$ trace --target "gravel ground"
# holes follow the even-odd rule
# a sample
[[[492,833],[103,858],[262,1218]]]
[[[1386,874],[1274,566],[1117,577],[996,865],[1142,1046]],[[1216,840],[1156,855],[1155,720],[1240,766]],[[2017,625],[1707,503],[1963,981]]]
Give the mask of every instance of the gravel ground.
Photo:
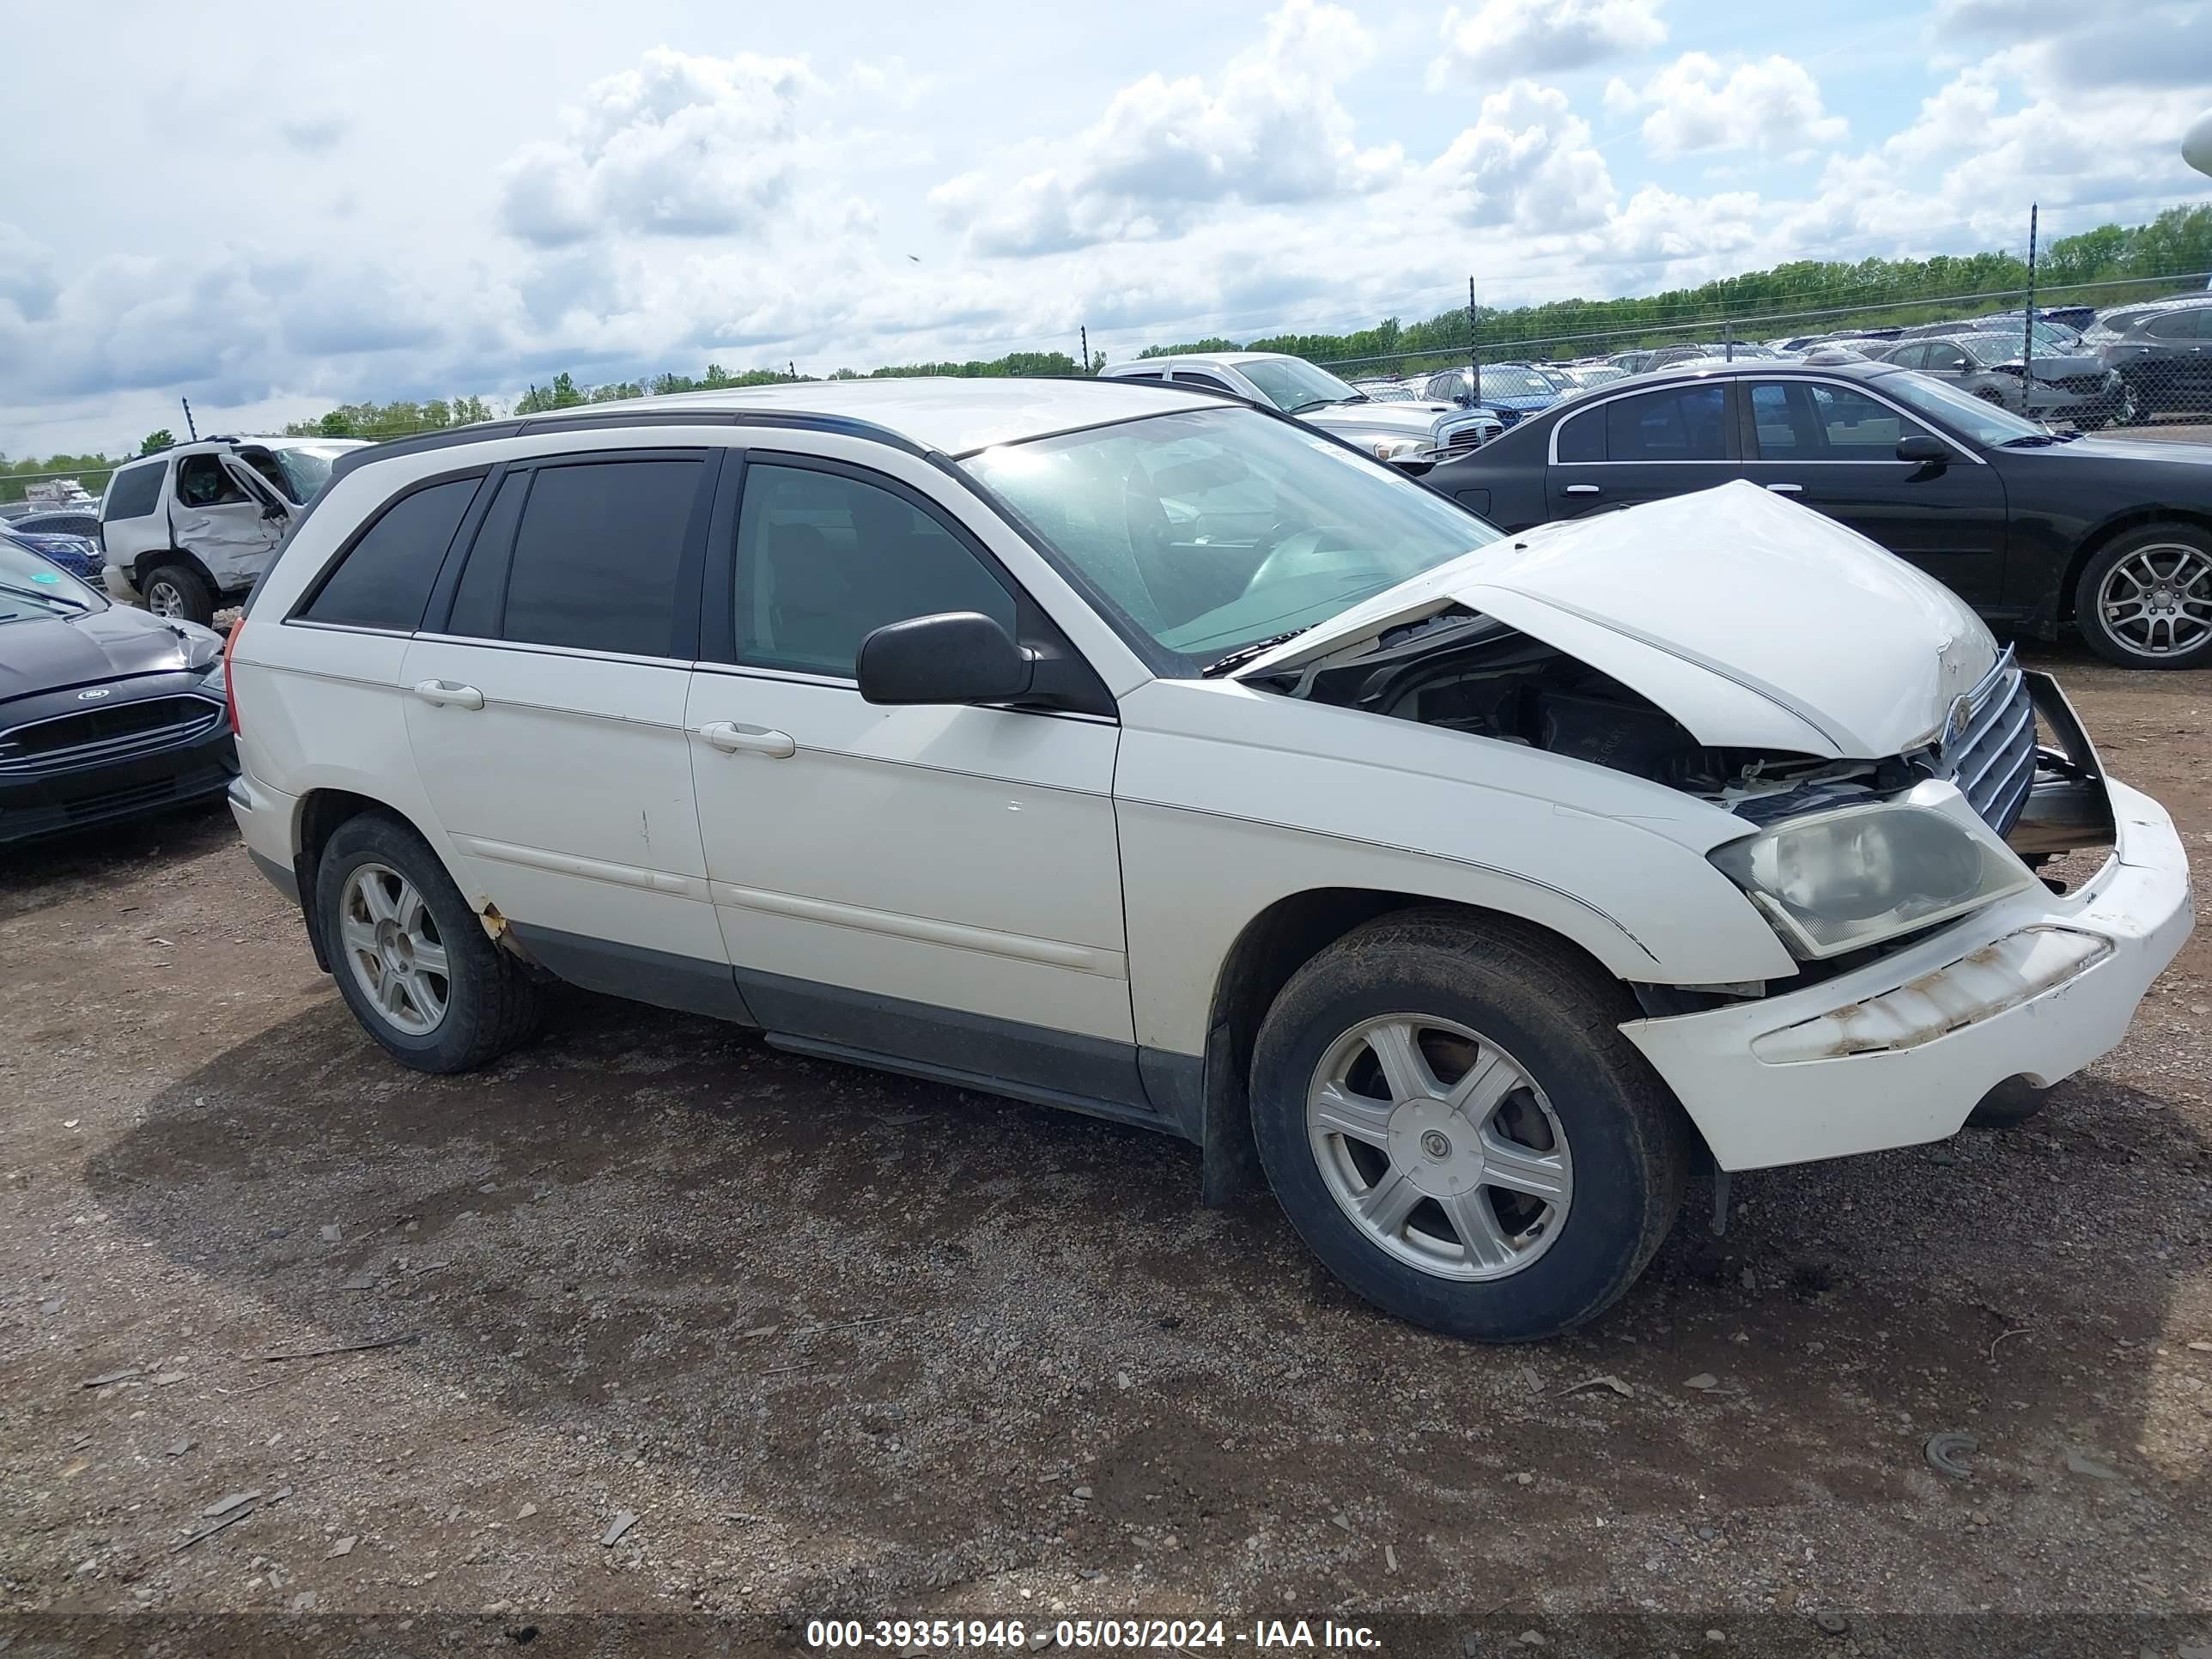
[[[1703,1621],[1946,1614],[2163,1612],[2212,1642],[2212,930],[2203,929],[2151,995],[2127,1041],[2023,1131],[1739,1179],[1727,1237],[1711,1237],[1703,1185],[1650,1274],[1613,1314],[1571,1340],[1510,1351],[1455,1345],[1376,1315],[1326,1279],[1271,1205],[1201,1210],[1194,1149],[1130,1129],[774,1053],[732,1028],[580,994],[563,994],[550,1036],[483,1074],[441,1081],[403,1072],[371,1048],[313,963],[298,917],[251,869],[224,812],[100,833],[98,850],[15,852],[0,878],[0,953],[12,1039],[0,1052],[0,1608],[49,1613],[488,1613],[509,1644],[559,1611],[864,1616],[1165,1615],[1485,1614],[1510,1644],[1540,1620],[1642,1610]],[[2049,653],[2115,772],[2165,800],[2201,863],[2212,850],[2211,674],[2124,674],[2072,652]],[[1965,1479],[1933,1471],[1923,1444],[1942,1430],[1974,1437]],[[181,1545],[246,1492],[244,1521]]]

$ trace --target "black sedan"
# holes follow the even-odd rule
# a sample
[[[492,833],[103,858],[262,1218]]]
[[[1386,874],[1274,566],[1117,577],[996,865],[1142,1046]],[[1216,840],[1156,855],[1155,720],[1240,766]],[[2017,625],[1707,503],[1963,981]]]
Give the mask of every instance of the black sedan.
[[[2103,656],[2126,665],[2186,669],[2212,662],[2212,446],[2063,434],[1925,376],[1882,363],[1806,365],[1706,363],[1603,386],[1524,421],[1485,447],[1430,470],[1425,482],[1508,531],[1747,478],[1833,516],[1948,584],[1999,629],[2051,639],[2071,625]]]
[[[176,807],[223,793],[238,770],[226,699],[222,639],[209,630],[118,605],[31,551],[0,542],[0,846]]]

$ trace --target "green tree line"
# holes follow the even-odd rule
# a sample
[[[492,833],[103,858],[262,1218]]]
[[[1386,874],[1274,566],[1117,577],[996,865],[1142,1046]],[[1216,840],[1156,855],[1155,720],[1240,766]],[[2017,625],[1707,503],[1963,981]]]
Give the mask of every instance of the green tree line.
[[[1960,296],[1996,295],[1966,309],[1991,312],[2011,305],[2028,278],[2023,253],[1997,252],[1851,262],[1803,260],[1658,294],[1607,300],[1567,299],[1511,308],[1476,307],[1473,344],[1486,356],[1565,357],[1729,332],[1741,338],[1763,321],[1807,313],[1831,313],[1758,331],[1825,332],[1879,324],[1909,324],[1959,314]],[[2212,204],[2168,210],[2146,226],[2108,225],[2051,242],[2037,258],[2038,302],[2113,306],[2174,292],[2174,277],[2212,272]],[[384,438],[545,410],[659,394],[784,383],[816,378],[769,368],[732,371],[711,362],[699,376],[665,372],[649,380],[582,386],[566,372],[527,389],[508,411],[480,395],[348,404],[284,428],[289,435]],[[1241,342],[1222,337],[1148,346],[1139,356],[1237,349],[1282,351],[1324,363],[1377,360],[1408,369],[1464,360],[1471,343],[1468,311],[1456,307],[1410,325],[1386,317],[1372,327],[1344,333],[1286,332]],[[1069,353],[1019,352],[993,359],[889,365],[866,371],[840,368],[826,378],[1071,376],[1085,371]],[[0,461],[0,502],[22,499],[27,474],[72,473],[96,494],[119,459],[57,455]],[[148,435],[142,454],[174,441],[167,429]],[[2068,293],[2090,283],[2124,285]],[[1093,374],[1105,364],[1103,351],[1086,367]]]

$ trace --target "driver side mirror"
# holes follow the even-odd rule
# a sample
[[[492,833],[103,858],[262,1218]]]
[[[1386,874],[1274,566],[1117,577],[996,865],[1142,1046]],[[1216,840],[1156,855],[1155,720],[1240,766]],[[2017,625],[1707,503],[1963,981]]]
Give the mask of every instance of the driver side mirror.
[[[1913,434],[1900,438],[1896,446],[1895,455],[1899,461],[1917,465],[1942,466],[1950,459],[1950,450],[1940,439],[1926,434]]]
[[[1035,671],[1035,654],[1021,647],[999,622],[977,611],[958,611],[925,616],[874,629],[861,642],[856,665],[857,685],[866,702],[880,705],[965,704],[1000,702],[1022,696],[1030,690]]]

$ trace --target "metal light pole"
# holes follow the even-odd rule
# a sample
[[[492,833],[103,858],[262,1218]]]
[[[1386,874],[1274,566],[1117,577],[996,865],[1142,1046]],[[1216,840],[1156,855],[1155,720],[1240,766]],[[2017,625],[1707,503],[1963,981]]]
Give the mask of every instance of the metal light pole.
[[[2035,274],[2037,247],[2039,205],[2032,203],[2030,234],[2028,245],[2026,303],[2024,307],[2023,389],[2023,416],[2032,419],[2033,368]]]

